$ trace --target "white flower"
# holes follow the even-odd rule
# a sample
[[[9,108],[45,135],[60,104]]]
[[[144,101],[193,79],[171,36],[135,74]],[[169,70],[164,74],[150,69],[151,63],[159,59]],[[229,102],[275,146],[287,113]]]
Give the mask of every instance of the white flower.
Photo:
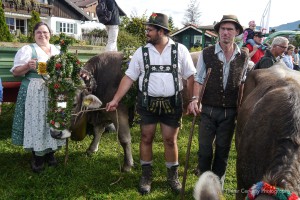
[[[148,54],[146,51],[144,54],[145,58]]]
[[[176,69],[177,67],[177,65],[175,64],[173,64],[173,68]]]
[[[65,98],[66,97],[62,94],[58,95],[58,99],[57,97],[58,101],[63,101]]]
[[[153,72],[156,68],[154,67],[152,67]]]
[[[149,65],[147,63],[145,67],[147,70],[149,67]]]
[[[173,50],[173,54],[176,54],[177,51],[175,50]]]
[[[60,123],[59,122],[55,122],[54,126],[57,128],[61,127],[60,126]]]
[[[163,70],[164,67],[162,66],[158,67],[161,69],[159,70]]]
[[[147,95],[147,92],[143,92],[144,95]]]
[[[143,81],[148,82],[148,79],[147,78]]]
[[[170,67],[166,67],[166,70],[169,71],[170,69]]]

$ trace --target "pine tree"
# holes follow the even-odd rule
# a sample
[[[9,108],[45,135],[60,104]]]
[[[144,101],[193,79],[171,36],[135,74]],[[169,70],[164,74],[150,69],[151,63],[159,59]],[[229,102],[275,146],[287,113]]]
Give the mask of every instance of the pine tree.
[[[4,11],[2,7],[2,1],[0,0],[0,6],[1,4],[0,9],[0,41],[11,42],[13,38],[12,35],[11,35],[5,19]]]
[[[33,31],[34,27],[37,23],[41,21],[40,16],[41,15],[37,12],[33,10],[31,13],[31,18],[29,19],[28,30],[28,41],[30,42],[34,42],[34,36]]]
[[[171,30],[171,33],[175,28],[174,22],[172,17],[170,16],[168,20],[169,25],[169,29]]]

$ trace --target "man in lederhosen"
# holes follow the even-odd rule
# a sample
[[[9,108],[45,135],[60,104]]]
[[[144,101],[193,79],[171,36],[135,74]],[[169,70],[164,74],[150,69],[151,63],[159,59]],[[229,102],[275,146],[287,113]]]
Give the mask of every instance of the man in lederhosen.
[[[153,152],[152,151],[153,140],[155,136],[157,123],[159,123],[162,134],[165,152],[165,158],[168,175],[168,182],[174,192],[180,192],[181,186],[178,177],[178,153],[177,140],[182,114],[182,101],[181,90],[183,89],[182,78],[187,80],[188,87],[192,87],[194,79],[195,69],[189,52],[185,46],[175,42],[169,38],[168,17],[160,13],[153,13],[145,24],[146,28],[147,45],[139,48],[134,54],[130,62],[128,70],[126,72],[112,101],[108,103],[106,107],[107,111],[112,111],[116,109],[120,100],[130,88],[134,81],[138,80],[139,87],[137,107],[137,111],[141,118],[140,162],[142,167],[142,174],[139,186],[139,192],[142,194],[150,193],[152,178]]]

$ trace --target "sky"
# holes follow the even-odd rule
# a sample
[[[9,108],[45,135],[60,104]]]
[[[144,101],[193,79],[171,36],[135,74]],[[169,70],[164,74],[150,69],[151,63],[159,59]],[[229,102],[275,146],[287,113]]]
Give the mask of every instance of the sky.
[[[248,27],[248,22],[255,19],[256,25],[259,26],[263,15],[269,0],[201,0],[197,0],[199,4],[199,10],[201,14],[200,19],[200,25],[212,25],[214,21],[220,21],[223,15],[230,14],[235,14],[238,18],[242,26]],[[150,16],[152,12],[160,12],[172,17],[176,28],[183,28],[182,23],[190,0],[115,0],[121,8],[129,16],[142,16],[145,12],[146,16]],[[270,12],[269,27],[273,27],[295,21],[300,20],[300,0],[288,0],[284,1],[280,0],[272,0]]]

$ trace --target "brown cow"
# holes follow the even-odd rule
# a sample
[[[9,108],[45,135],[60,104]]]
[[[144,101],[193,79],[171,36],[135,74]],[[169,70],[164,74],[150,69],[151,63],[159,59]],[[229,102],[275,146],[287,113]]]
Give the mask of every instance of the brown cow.
[[[245,83],[244,94],[242,101],[237,120],[236,139],[237,160],[236,164],[237,182],[237,192],[236,199],[240,200],[244,199],[249,188],[254,184],[262,180],[274,186],[300,194],[300,102],[300,73],[287,68],[283,62],[279,62],[272,67],[267,69],[255,70],[249,73]],[[261,199],[270,199],[270,197],[261,197]]]
[[[97,97],[101,100],[103,106],[112,99],[118,88],[121,78],[122,80],[123,73],[121,69],[123,57],[123,54],[119,52],[105,52],[93,57],[85,64],[83,73],[87,73],[89,77],[87,84],[90,87],[91,93]],[[112,122],[118,129],[118,138],[122,147],[124,151],[124,158],[123,171],[129,171],[133,165],[133,161],[131,149],[131,138],[129,125],[128,120],[128,110],[125,104],[120,103],[118,107],[118,119],[115,112],[107,112],[104,110],[89,112],[85,114],[89,123],[93,125],[94,131],[94,137],[92,142],[86,152],[90,154],[97,151],[102,134],[104,131],[106,126]],[[77,105],[75,113],[78,113],[80,110],[83,98],[90,93],[82,91],[77,101]]]
[[[83,72],[88,74],[86,75],[93,78],[86,82],[94,95],[100,99],[104,107],[113,97],[118,88],[121,79],[124,74],[121,70],[121,67],[123,58],[123,54],[119,52],[105,52],[93,57],[85,64]],[[114,112],[98,111],[96,112],[88,113],[76,119],[76,125],[71,128],[73,133],[75,132],[86,131],[84,130],[77,131],[78,127],[82,127],[86,118],[88,122],[92,124],[94,128],[94,137],[92,142],[87,150],[88,155],[97,151],[102,134],[104,131],[106,126],[112,122],[113,122],[116,128],[117,124],[116,114]],[[118,107],[118,112],[119,132],[118,134],[120,142],[124,150],[124,158],[123,171],[129,171],[133,165],[133,162],[131,150],[131,139],[128,121],[128,109],[122,102]],[[90,93],[83,90],[78,96],[75,114],[79,112],[82,106],[82,100]],[[189,99],[186,89],[186,81],[183,82],[185,84],[183,93],[184,105],[186,109]],[[191,53],[195,66],[198,59],[199,52]],[[80,139],[84,139],[81,134]],[[56,133],[60,135],[60,132]]]

